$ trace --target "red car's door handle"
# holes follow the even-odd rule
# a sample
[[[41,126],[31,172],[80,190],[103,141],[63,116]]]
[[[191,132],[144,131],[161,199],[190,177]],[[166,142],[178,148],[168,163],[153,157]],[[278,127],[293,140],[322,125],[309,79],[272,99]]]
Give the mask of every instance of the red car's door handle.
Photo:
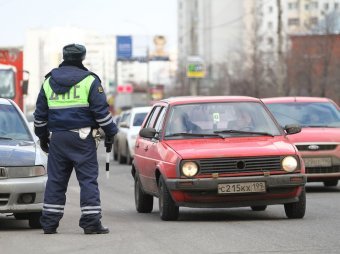
[[[149,151],[147,150],[149,149],[147,145],[144,149],[145,151]]]

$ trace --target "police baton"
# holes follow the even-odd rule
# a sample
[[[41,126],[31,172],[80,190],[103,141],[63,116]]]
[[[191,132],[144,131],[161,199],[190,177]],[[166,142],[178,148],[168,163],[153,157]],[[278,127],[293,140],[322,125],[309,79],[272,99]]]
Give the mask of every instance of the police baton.
[[[112,144],[111,146],[106,147],[106,178],[109,179],[109,168],[110,156],[112,148]]]
[[[105,137],[105,144],[104,142],[106,149],[106,176],[108,180],[109,178],[109,167],[110,157],[112,149],[113,143],[113,137]]]

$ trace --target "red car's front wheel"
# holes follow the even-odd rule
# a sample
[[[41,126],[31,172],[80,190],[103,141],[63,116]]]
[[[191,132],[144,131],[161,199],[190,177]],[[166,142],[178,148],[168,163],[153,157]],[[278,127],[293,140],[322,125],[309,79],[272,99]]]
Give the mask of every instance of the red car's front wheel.
[[[153,208],[153,196],[150,195],[143,192],[139,179],[136,173],[135,180],[134,188],[135,204],[137,212],[142,213],[151,213],[151,212]]]
[[[306,208],[306,195],[304,187],[299,197],[299,201],[298,202],[285,204],[284,205],[286,216],[291,219],[299,219],[304,217]]]
[[[179,208],[173,201],[169,191],[166,186],[165,182],[162,176],[161,176],[159,180],[159,206],[160,218],[163,220],[168,221],[177,220],[177,219],[179,215]]]

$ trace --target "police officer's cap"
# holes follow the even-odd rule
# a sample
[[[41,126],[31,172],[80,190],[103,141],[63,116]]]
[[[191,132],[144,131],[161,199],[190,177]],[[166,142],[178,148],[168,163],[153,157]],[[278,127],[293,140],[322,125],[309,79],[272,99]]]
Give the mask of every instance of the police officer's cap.
[[[78,44],[69,44],[63,47],[63,59],[66,61],[83,61],[85,58],[86,54],[86,50],[85,46]]]

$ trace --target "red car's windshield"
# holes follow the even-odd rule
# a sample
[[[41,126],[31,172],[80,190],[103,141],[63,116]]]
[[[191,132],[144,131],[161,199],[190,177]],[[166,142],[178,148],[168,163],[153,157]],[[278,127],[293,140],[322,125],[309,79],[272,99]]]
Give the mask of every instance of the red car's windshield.
[[[165,134],[166,137],[179,136],[175,134],[185,133],[196,134],[212,134],[223,133],[232,136],[237,135],[256,135],[267,134],[273,136],[280,135],[280,131],[271,118],[261,103],[243,102],[238,102],[222,103],[213,103],[191,104],[173,106],[168,118]]]
[[[298,124],[304,127],[340,127],[340,113],[337,109],[332,103],[322,102],[311,102],[301,103],[295,102],[297,103],[281,103],[269,104],[267,105],[278,121],[280,125],[284,126],[288,124]]]

